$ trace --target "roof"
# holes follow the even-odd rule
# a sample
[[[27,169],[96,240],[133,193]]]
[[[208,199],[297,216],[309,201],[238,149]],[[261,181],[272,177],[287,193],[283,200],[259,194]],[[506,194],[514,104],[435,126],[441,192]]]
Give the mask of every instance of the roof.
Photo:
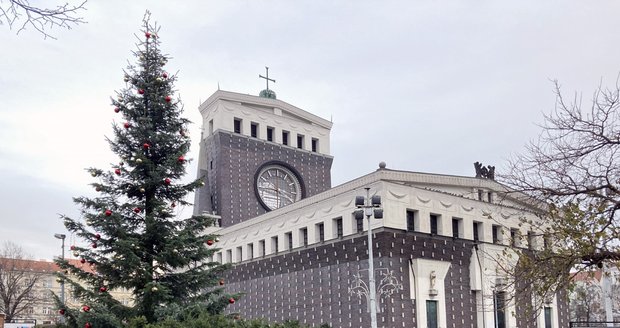
[[[0,258],[0,265],[4,263],[8,263],[11,268],[15,270],[31,271],[38,273],[52,273],[61,271],[60,267],[55,263],[50,261],[40,260],[18,259],[4,258]],[[87,272],[94,272],[89,264],[82,264],[79,260],[75,259],[66,259],[70,264]]]
[[[577,272],[573,274],[572,279],[575,282],[591,282],[595,281],[600,282],[602,278],[602,274],[603,274],[602,270],[597,270],[595,271],[583,271]]]

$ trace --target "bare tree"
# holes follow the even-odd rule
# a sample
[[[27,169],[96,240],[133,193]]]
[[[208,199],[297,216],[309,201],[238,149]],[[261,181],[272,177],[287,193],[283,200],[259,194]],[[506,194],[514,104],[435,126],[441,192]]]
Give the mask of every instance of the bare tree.
[[[0,252],[0,310],[4,312],[6,316],[6,320],[9,321],[23,313],[29,308],[39,301],[39,296],[37,293],[36,287],[42,274],[31,270],[31,265],[32,261],[27,260],[23,249],[19,246],[10,242],[5,242]]]
[[[620,222],[618,218],[620,207],[620,89],[617,83],[613,89],[597,88],[587,106],[582,106],[582,97],[577,95],[568,102],[563,96],[559,84],[555,80],[556,105],[555,110],[544,118],[541,135],[529,144],[523,154],[515,156],[510,162],[508,174],[499,176],[499,180],[517,192],[526,194],[542,204],[543,211],[535,212],[537,219],[529,219],[522,222],[532,233],[531,239],[535,237],[543,241],[544,246],[536,250],[514,248],[520,262],[519,278],[536,282],[530,286],[535,296],[544,300],[571,285],[570,270],[587,271],[601,267],[603,262],[617,266],[620,261]]]
[[[71,29],[71,27],[86,22],[79,16],[79,12],[86,9],[85,6],[87,0],[83,0],[81,3],[74,5],[67,3],[58,5],[54,8],[43,8],[31,6],[29,0],[0,0],[0,25],[7,23],[10,29],[16,28],[18,33],[30,27],[41,33],[46,38],[56,39],[47,32],[55,27]]]

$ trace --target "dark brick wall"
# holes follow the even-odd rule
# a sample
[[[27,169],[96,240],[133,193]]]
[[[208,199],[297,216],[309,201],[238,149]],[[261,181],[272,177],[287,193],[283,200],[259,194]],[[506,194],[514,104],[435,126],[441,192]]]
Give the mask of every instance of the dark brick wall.
[[[228,309],[233,312],[240,312],[244,317],[256,318],[261,317],[271,321],[296,320],[317,327],[322,323],[327,323],[334,327],[370,327],[370,317],[366,310],[366,300],[349,295],[348,289],[352,284],[353,276],[359,269],[368,269],[367,236],[358,234],[340,239],[330,240],[309,248],[297,250],[239,264],[226,274],[227,288],[230,292],[243,291],[247,295]],[[415,300],[410,299],[409,272],[409,260],[417,257],[452,262],[445,280],[447,326],[452,328],[475,327],[476,318],[475,301],[469,287],[469,262],[472,246],[470,241],[433,237],[424,234],[403,232],[385,229],[375,234],[375,268],[383,267],[392,270],[403,284],[404,289],[387,300],[379,299],[383,310],[378,315],[379,327],[413,327],[415,323]]]
[[[305,196],[309,197],[331,188],[331,175],[330,171],[333,159],[332,157],[306,151],[254,138],[222,131],[220,131],[204,141],[201,146],[205,151],[201,153],[207,166],[206,172],[201,170],[200,174],[205,175],[205,186],[198,191],[198,208],[194,213],[201,213],[202,211],[215,212],[222,217],[222,226],[227,227],[247,220],[268,212],[260,204],[255,194],[254,187],[254,176],[261,165],[266,162],[276,160],[284,162],[298,171],[305,186]]]

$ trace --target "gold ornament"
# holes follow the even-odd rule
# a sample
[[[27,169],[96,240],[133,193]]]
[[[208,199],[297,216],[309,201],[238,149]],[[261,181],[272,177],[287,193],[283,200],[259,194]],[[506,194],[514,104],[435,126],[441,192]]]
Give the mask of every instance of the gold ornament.
[[[139,189],[141,193],[145,193],[145,188],[141,188]]]
[[[154,292],[158,291],[158,288],[154,286],[155,287],[153,287],[150,289]]]
[[[138,158],[137,160],[136,158],[136,163],[141,164],[142,163],[142,159]]]

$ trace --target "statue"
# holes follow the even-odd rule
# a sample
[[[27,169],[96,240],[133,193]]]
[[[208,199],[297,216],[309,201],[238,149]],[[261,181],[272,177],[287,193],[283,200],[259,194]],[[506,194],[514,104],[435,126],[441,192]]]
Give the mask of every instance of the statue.
[[[435,289],[436,279],[437,278],[436,273],[435,271],[431,271],[430,276],[430,290]]]
[[[476,177],[481,178],[486,178],[492,180],[494,180],[495,176],[495,167],[490,165],[486,166],[481,166],[483,165],[479,162],[475,162],[474,165],[476,172]]]

